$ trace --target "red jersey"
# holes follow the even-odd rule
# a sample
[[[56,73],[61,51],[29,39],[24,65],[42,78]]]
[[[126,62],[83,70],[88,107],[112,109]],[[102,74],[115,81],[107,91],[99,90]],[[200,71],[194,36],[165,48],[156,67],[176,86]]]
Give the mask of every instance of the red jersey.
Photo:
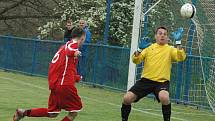
[[[61,46],[57,52],[54,56],[51,62],[49,67],[48,80],[49,84],[49,88],[52,89],[56,87],[56,85],[74,85],[75,81],[76,83],[77,71],[76,66],[78,62],[78,58],[73,56],[76,51],[78,51],[78,45],[77,41],[71,40],[72,41],[68,41],[65,45]]]

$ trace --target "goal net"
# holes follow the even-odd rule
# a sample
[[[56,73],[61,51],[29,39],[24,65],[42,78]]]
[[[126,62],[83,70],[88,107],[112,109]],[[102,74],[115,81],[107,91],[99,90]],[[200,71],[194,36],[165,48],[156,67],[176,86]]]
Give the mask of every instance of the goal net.
[[[135,0],[135,4],[139,4],[135,6],[134,23],[132,37],[131,50],[131,54],[137,49],[138,45],[138,41],[142,38],[146,36],[151,38],[149,43],[154,43],[154,31],[157,27],[161,25],[165,26],[169,29],[169,33],[177,30],[177,28],[182,27],[185,29],[185,34],[182,40],[182,45],[185,49],[187,54],[187,58],[185,62],[173,63],[171,76],[170,87],[170,93],[171,99],[175,100],[177,103],[181,103],[193,105],[197,106],[201,108],[211,108],[215,113],[215,46],[215,0],[150,0]],[[130,88],[140,77],[142,69],[144,64],[135,65],[130,61],[129,67],[128,88]],[[196,16],[192,19],[185,19],[180,16],[180,8],[183,4],[188,2],[188,3],[193,3],[196,7],[197,11]],[[175,45],[174,41],[169,41],[169,45]],[[136,35],[137,37],[133,37]]]

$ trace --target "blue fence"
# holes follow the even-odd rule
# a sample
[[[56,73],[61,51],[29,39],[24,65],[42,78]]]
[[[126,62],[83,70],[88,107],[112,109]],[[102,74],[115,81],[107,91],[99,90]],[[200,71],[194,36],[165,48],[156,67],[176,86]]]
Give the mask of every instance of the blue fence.
[[[55,53],[64,42],[50,41],[42,41],[34,39],[19,38],[7,36],[0,36],[0,68],[9,70],[13,70],[27,73],[33,75],[38,75],[47,76],[48,71],[49,63]],[[79,70],[85,74],[85,82],[99,85],[103,86],[107,86],[118,89],[122,90],[126,90],[127,78],[128,73],[129,53],[129,48],[125,48],[108,46],[96,44],[83,45],[87,47],[88,52],[87,55],[84,59],[80,58]]]
[[[104,86],[120,90],[126,90],[127,84],[128,71],[129,57],[130,49],[118,47],[108,46],[97,44],[86,44],[88,52],[85,58],[80,58],[80,64],[79,68],[85,76],[84,82],[96,85]],[[63,42],[49,41],[44,41],[33,39],[19,38],[7,36],[0,36],[0,69],[19,71],[33,75],[38,75],[47,76],[48,69],[49,63],[53,56],[60,46],[64,44]],[[188,56],[185,62],[181,63],[174,63],[172,67],[171,84],[170,93],[171,98],[178,103],[192,104],[197,106],[209,108],[207,101],[206,94],[204,90],[204,82],[202,78],[201,66],[199,57],[195,56]],[[209,58],[203,57],[204,71],[207,79],[210,65],[214,58]]]

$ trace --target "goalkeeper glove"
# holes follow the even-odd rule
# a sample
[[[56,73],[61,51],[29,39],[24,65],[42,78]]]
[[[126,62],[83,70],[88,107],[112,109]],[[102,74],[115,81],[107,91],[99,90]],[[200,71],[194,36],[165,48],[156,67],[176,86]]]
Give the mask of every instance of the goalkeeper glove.
[[[171,33],[171,39],[172,37],[175,41],[176,45],[181,45],[181,41],[183,34],[184,30],[183,27],[181,27],[177,29],[177,31]]]
[[[140,54],[141,53],[143,49],[147,48],[150,44],[149,43],[150,38],[148,37],[144,37],[140,39],[139,46],[137,50]]]

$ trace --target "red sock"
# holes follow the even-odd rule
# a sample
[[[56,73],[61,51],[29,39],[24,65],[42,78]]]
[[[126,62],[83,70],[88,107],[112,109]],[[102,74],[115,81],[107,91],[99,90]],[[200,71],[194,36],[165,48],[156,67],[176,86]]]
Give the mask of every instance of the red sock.
[[[48,113],[48,109],[46,108],[35,108],[33,109],[27,110],[24,112],[24,116],[25,115],[29,117],[48,117],[49,116]]]
[[[63,121],[72,121],[66,116],[65,115],[64,119],[60,120]]]

